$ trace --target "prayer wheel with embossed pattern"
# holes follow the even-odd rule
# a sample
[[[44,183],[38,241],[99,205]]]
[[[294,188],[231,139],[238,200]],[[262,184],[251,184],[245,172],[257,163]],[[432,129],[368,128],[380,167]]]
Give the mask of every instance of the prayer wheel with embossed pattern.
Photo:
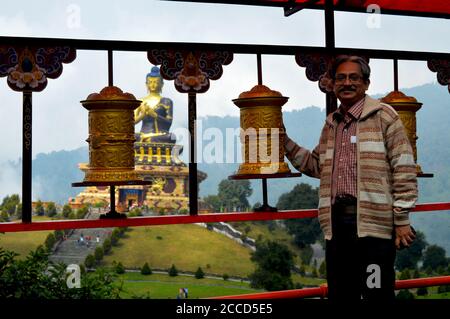
[[[84,180],[86,182],[112,182],[133,181],[141,179],[135,171],[134,150],[135,135],[134,134],[134,110],[140,105],[141,101],[136,99],[132,94],[122,92],[122,90],[114,86],[111,86],[103,88],[100,93],[92,93],[81,103],[89,112],[89,138],[86,140],[89,144],[89,163]]]
[[[381,102],[391,105],[397,112],[405,128],[410,142],[413,150],[414,158],[416,165],[416,170],[418,174],[422,174],[422,169],[417,163],[417,151],[416,142],[418,138],[417,134],[416,121],[416,112],[422,107],[422,103],[418,102],[414,97],[407,96],[403,93],[399,91],[391,91],[388,95],[381,99]]]
[[[264,174],[291,173],[288,164],[284,162],[284,140],[286,135],[282,123],[282,107],[287,101],[289,97],[283,97],[281,93],[274,91],[263,85],[256,85],[249,91],[241,93],[238,99],[233,100],[234,104],[240,108],[240,121],[241,131],[240,138],[243,152],[243,162],[239,167],[237,174]]]

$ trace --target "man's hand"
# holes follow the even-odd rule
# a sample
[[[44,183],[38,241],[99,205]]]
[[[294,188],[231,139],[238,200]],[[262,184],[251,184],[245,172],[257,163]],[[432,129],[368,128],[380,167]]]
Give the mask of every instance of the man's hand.
[[[395,244],[397,249],[399,249],[401,244],[406,247],[410,247],[409,246],[414,240],[416,236],[414,234],[411,229],[410,225],[407,225],[403,226],[395,226],[395,231],[396,235]]]

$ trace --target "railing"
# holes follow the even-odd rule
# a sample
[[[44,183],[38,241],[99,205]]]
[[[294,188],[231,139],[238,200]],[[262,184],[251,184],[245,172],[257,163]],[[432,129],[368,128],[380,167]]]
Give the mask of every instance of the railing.
[[[306,209],[304,210],[288,210],[276,212],[244,212],[222,213],[214,213],[195,215],[172,215],[144,217],[134,217],[123,219],[69,220],[42,221],[29,223],[13,222],[0,223],[0,232],[40,231],[45,230],[70,229],[91,228],[126,227],[181,224],[198,223],[208,223],[238,221],[249,221],[276,220],[298,218],[310,218],[317,217],[318,213],[317,209]],[[431,203],[417,204],[413,212],[426,212],[450,210],[450,202],[442,202],[440,203]]]
[[[328,290],[327,285],[325,284],[318,287],[299,289],[280,291],[238,295],[215,297],[208,299],[280,299],[303,298],[311,298],[318,297],[323,298],[327,296]],[[397,280],[395,284],[395,290],[424,287],[446,285],[450,285],[450,276],[438,276],[440,277],[435,277],[401,280]]]

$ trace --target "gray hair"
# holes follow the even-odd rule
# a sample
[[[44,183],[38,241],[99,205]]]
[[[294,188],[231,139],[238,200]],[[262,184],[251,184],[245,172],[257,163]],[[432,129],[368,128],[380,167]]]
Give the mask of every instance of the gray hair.
[[[364,58],[357,56],[343,55],[337,56],[331,67],[330,74],[330,75],[334,81],[335,79],[336,72],[339,66],[340,65],[345,62],[352,62],[358,64],[359,64],[363,78],[363,80],[367,82],[369,80],[371,71],[370,67],[368,63]]]

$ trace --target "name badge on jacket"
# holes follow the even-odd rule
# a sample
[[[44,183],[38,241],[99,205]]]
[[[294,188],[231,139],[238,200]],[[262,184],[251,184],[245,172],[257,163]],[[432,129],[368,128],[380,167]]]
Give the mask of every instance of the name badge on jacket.
[[[353,144],[357,142],[357,137],[355,136],[351,136],[350,142]]]

